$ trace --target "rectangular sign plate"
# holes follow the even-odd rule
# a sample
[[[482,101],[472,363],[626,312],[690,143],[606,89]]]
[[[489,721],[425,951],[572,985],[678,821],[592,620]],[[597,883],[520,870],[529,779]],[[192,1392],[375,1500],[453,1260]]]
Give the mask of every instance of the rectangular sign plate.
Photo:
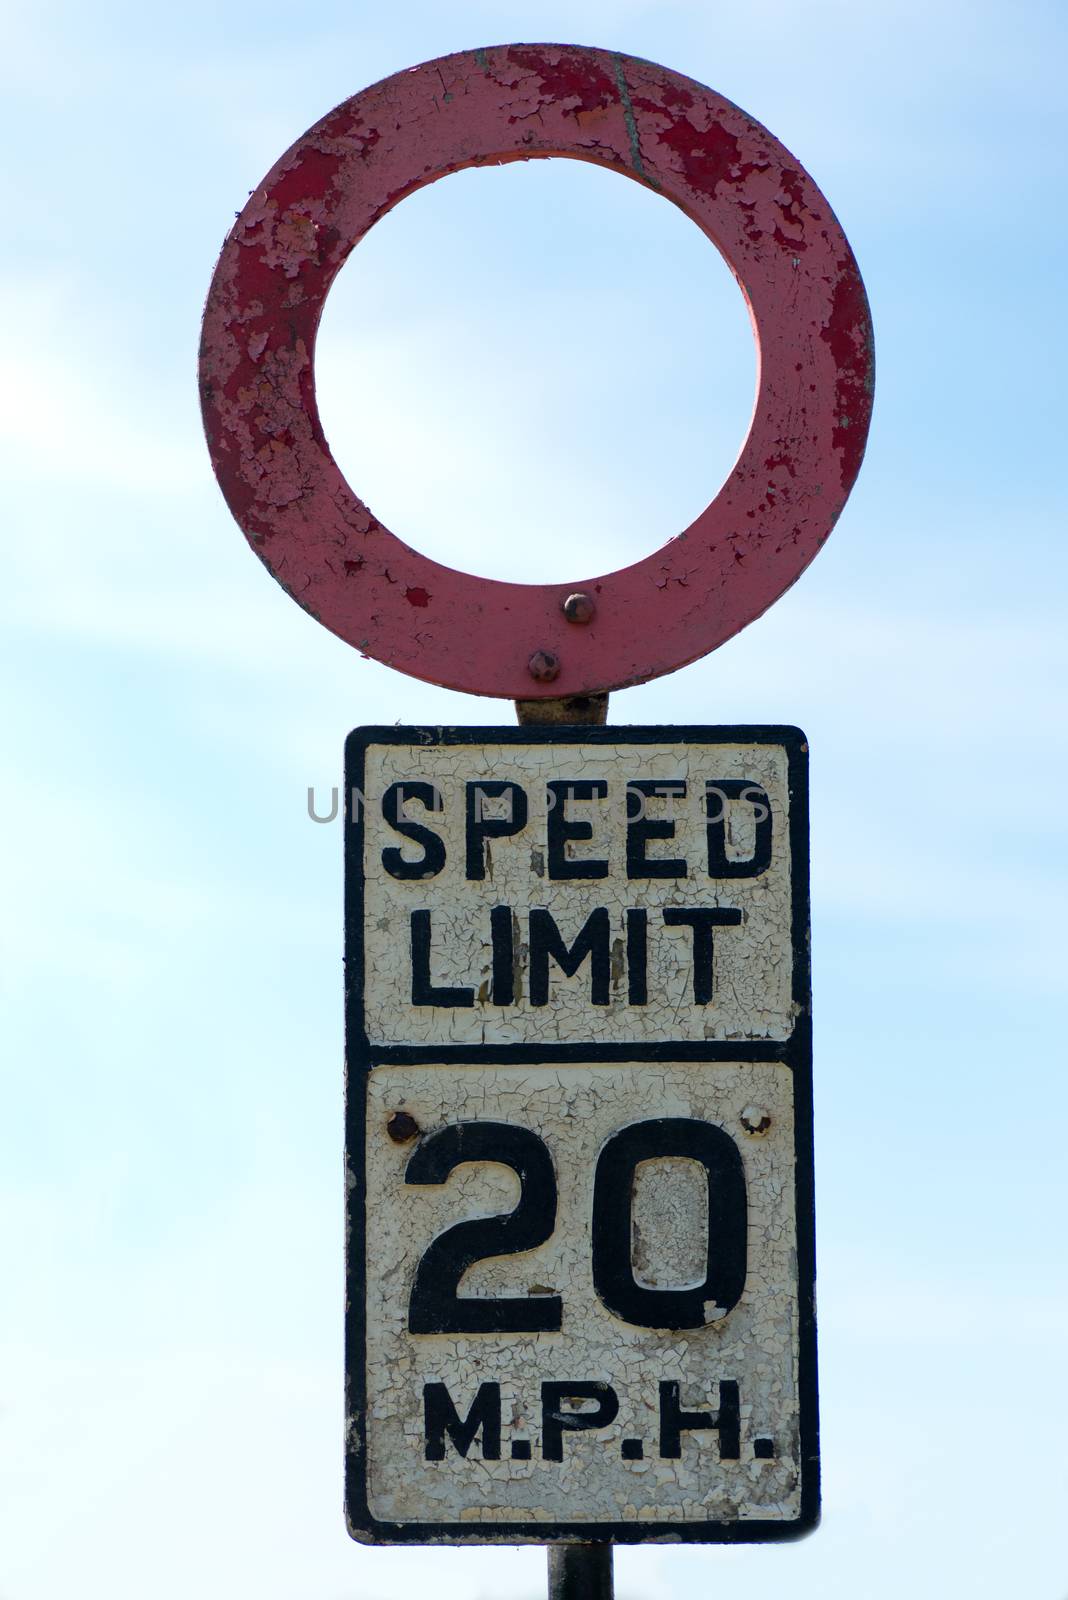
[[[793,1537],[816,1525],[819,1497],[815,1351],[806,741],[795,728],[424,728],[357,729],[346,746],[346,952],[348,1113],[347,1513],[352,1536],[368,1542],[763,1541]]]

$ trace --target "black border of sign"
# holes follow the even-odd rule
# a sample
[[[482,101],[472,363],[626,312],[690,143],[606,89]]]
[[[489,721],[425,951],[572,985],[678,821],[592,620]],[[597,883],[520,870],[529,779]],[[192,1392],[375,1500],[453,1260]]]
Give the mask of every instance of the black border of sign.
[[[814,1178],[813,1162],[808,791],[808,743],[800,729],[788,726],[619,726],[590,727],[486,726],[398,726],[357,728],[346,738],[344,828],[345,902],[347,1267],[346,1286],[346,1514],[350,1535],[366,1543],[502,1544],[687,1542],[694,1543],[766,1543],[800,1538],[818,1525],[820,1510],[818,1397],[816,1351]],[[365,1080],[375,1063],[463,1060],[487,1063],[653,1061],[670,1057],[674,1060],[778,1060],[790,1066],[794,1080],[796,1205],[798,1256],[801,1501],[799,1518],[786,1522],[764,1519],[722,1522],[403,1523],[380,1521],[370,1513],[366,1484],[365,1373]],[[521,744],[774,744],[787,750],[792,887],[793,998],[798,1014],[789,1040],[640,1045],[371,1045],[363,1025],[363,804],[351,805],[353,791],[363,797],[366,750],[373,745]]]

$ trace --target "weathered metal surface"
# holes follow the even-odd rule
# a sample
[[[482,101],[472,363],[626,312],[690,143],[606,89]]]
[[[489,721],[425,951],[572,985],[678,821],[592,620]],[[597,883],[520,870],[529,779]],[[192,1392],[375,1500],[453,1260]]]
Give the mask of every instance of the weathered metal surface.
[[[812,1526],[818,1510],[813,1301],[805,745],[794,729],[366,729],[349,739],[347,783],[355,802],[347,829],[350,1527],[371,1541],[760,1540],[790,1537]]]
[[[565,1544],[550,1547],[548,1554],[549,1600],[613,1600],[613,1558],[611,1545]]]
[[[425,798],[412,798],[405,815],[438,836],[446,853],[438,871],[398,881],[396,859],[371,852],[365,863],[365,1024],[373,1045],[508,1044],[534,1030],[539,1041],[566,1043],[595,1035],[599,1043],[786,1039],[795,1025],[791,908],[793,889],[789,852],[784,847],[764,871],[725,879],[718,893],[739,921],[713,937],[719,991],[714,1006],[694,1001],[693,933],[686,925],[658,926],[662,902],[689,913],[711,903],[704,782],[691,782],[690,763],[670,731],[636,750],[615,728],[605,730],[610,742],[557,748],[524,743],[521,727],[506,748],[493,741],[435,750],[416,764],[406,743],[382,745],[369,754],[366,776],[367,814],[372,819],[383,795],[394,808],[407,783],[431,768],[441,813],[427,813]],[[517,950],[529,943],[525,906],[545,907],[569,945],[577,937],[593,905],[606,906],[607,884],[619,900],[609,908],[613,971],[605,1004],[591,1004],[587,986],[564,985],[544,1007],[521,981],[507,1006],[493,1006],[486,999],[492,906],[508,905],[520,919],[511,939]],[[755,802],[733,797],[722,804],[725,828],[743,860],[755,848],[758,810],[770,806],[779,819],[789,816],[789,759],[785,746],[740,743],[717,752],[716,770],[701,774],[727,788],[751,789]],[[478,1003],[457,1007],[410,1006],[412,972],[396,951],[408,948],[408,902],[427,911],[427,964],[436,984],[479,991]],[[650,908],[646,937],[649,1001],[635,1007],[627,997],[624,905]],[[598,876],[563,876],[549,831],[554,826],[587,830],[591,843],[570,845],[568,868],[580,875],[587,857]],[[473,835],[486,851],[485,876],[470,878]],[[648,860],[637,864],[630,857],[642,835]],[[384,843],[402,845],[402,838],[382,824]],[[469,816],[472,795],[483,816],[477,824]]]
[[[607,693],[576,696],[564,699],[521,700],[516,703],[517,718],[520,725],[602,725],[606,723],[609,697]]]
[[[213,464],[231,510],[259,556],[298,603],[359,650],[412,675],[470,692],[515,699],[565,698],[634,684],[681,666],[717,646],[762,612],[799,576],[835,524],[861,464],[871,410],[873,359],[868,303],[853,254],[826,200],[796,159],[761,125],[710,89],[658,65],[590,48],[514,44],[450,56],[393,76],[336,107],[291,148],[251,196],[225,243],[208,298],[200,355],[203,413]],[[617,572],[547,585],[518,585],[477,578],[432,562],[391,534],[349,487],[332,457],[315,408],[315,336],[326,294],[352,247],[385,212],[419,187],[466,167],[552,155],[588,160],[639,181],[680,206],[722,251],[748,299],[759,349],[759,388],[750,432],[729,480],[692,525],[657,552]],[[593,607],[583,621],[566,609],[577,593]]]

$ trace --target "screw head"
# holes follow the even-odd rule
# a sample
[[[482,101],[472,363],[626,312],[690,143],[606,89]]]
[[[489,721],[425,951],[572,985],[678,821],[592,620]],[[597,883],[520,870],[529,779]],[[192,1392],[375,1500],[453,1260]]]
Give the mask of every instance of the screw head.
[[[551,682],[558,676],[560,669],[560,660],[553,652],[538,649],[530,658],[528,664],[528,669],[532,678],[539,682]]]
[[[392,1141],[399,1144],[408,1142],[416,1137],[421,1131],[416,1119],[409,1113],[402,1111],[394,1111],[387,1120],[386,1127],[387,1134]]]
[[[772,1124],[772,1119],[769,1113],[764,1109],[750,1104],[741,1113],[740,1120],[745,1131],[753,1137],[760,1137],[766,1134]]]
[[[570,623],[581,624],[588,623],[593,617],[595,610],[595,605],[591,596],[583,592],[576,592],[567,596],[562,603],[562,610],[565,617]]]

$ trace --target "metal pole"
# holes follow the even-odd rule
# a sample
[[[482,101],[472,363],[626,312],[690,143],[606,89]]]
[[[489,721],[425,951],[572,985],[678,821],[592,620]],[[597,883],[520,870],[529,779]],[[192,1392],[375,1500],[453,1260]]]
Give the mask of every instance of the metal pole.
[[[548,1600],[614,1600],[612,1543],[561,1543],[548,1546]],[[517,720],[522,725],[602,725],[606,723],[609,697],[606,692],[568,698],[516,702]]]
[[[595,1544],[562,1543],[548,1546],[548,1600],[613,1600],[613,1549],[611,1543]]]

